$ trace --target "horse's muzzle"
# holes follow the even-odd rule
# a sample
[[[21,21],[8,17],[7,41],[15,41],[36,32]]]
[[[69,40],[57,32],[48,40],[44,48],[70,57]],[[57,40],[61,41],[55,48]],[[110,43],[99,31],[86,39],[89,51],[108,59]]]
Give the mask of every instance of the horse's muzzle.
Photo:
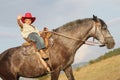
[[[110,49],[114,48],[115,44],[115,43],[112,37],[111,38],[107,38],[106,43],[107,44],[105,44],[108,49]]]

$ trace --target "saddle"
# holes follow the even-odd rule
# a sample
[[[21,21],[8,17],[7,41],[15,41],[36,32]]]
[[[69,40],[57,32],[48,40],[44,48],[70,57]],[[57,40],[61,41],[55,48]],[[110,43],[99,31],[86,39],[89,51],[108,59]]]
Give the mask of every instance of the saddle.
[[[51,32],[47,32],[46,28],[41,34],[41,36],[43,39],[47,49],[48,47],[49,49],[50,43]]]

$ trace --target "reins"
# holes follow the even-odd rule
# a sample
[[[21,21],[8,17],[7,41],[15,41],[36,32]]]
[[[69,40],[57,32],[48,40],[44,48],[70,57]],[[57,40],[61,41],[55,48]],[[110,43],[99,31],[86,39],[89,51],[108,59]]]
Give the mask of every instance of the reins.
[[[89,45],[93,45],[94,46],[96,44],[100,44],[97,42],[89,41],[85,41],[80,39],[69,36],[65,35],[61,33],[59,33],[52,31],[52,33],[65,37],[70,39],[83,42],[85,44]]]
[[[73,37],[65,35],[64,34],[53,31],[43,31],[46,32],[50,32],[55,34],[61,36],[74,40],[83,42],[84,44],[93,46],[100,45],[100,43],[93,41],[86,41]]]

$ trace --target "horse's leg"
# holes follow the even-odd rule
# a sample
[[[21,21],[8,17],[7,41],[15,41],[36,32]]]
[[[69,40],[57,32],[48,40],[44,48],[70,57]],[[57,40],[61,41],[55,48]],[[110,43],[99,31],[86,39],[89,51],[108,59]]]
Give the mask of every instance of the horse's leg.
[[[7,80],[2,76],[0,74],[0,78],[3,80]]]
[[[0,77],[4,80],[18,80],[20,79],[15,76],[10,74],[6,74]]]
[[[68,67],[64,70],[64,71],[68,79],[69,80],[75,80],[74,76],[73,75],[72,67],[70,66]]]
[[[20,77],[18,76],[16,80],[19,80]]]
[[[53,70],[55,71],[51,73],[51,80],[58,80],[60,72],[60,70],[56,69],[57,70]]]
[[[10,77],[2,77],[1,76],[2,80],[19,80],[11,77]]]

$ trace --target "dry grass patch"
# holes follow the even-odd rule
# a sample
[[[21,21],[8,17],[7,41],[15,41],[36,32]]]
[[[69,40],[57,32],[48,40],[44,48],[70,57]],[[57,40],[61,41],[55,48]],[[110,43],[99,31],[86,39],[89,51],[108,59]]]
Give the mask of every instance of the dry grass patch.
[[[116,56],[100,61],[100,62],[85,66],[81,68],[78,68],[78,69],[74,71],[74,75],[76,80],[120,80],[120,55]],[[59,78],[59,80],[67,80],[66,76],[64,75],[66,74],[61,74]],[[50,76],[45,79],[39,79],[42,80],[50,80]]]

